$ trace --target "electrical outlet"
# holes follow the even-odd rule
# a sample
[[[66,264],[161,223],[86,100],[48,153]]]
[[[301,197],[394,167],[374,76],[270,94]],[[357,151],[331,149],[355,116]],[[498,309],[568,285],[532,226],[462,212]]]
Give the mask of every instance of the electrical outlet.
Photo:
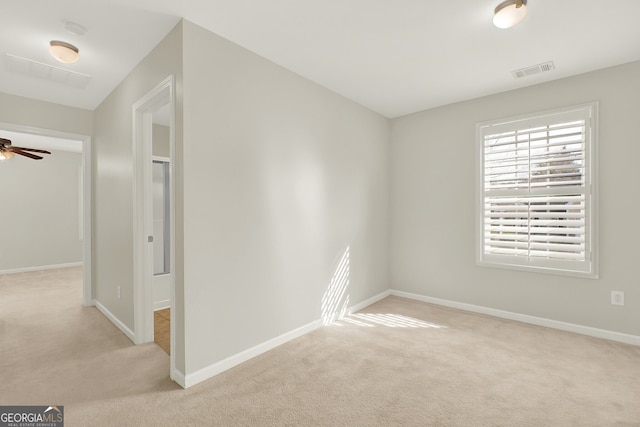
[[[612,290],[611,293],[611,304],[613,305],[624,306],[624,292],[622,291],[618,291]]]
[[[121,297],[121,287],[119,286],[117,286],[117,298],[120,299]],[[612,298],[613,300],[613,297]]]

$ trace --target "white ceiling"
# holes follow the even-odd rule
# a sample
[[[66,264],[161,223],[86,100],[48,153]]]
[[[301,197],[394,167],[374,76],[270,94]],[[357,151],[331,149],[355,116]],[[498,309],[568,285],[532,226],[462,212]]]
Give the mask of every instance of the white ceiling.
[[[69,88],[59,83],[11,73],[0,67],[0,91],[93,110],[131,70],[165,35],[183,17],[239,44],[311,80],[388,117],[396,117],[429,108],[534,84],[640,59],[640,0],[529,0],[529,14],[521,24],[509,30],[499,30],[491,24],[493,10],[500,0],[135,0],[0,0],[0,54],[8,53],[93,76],[86,89]],[[55,62],[46,52],[50,39],[60,39],[76,44],[80,49],[80,63],[65,66]],[[553,60],[556,70],[516,81],[510,71]],[[75,21],[88,29],[84,36],[76,36],[64,31],[62,20]]]

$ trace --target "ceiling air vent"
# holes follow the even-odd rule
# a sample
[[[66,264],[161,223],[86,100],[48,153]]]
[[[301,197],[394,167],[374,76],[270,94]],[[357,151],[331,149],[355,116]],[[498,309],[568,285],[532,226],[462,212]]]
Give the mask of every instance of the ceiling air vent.
[[[67,70],[13,55],[5,54],[5,62],[7,71],[14,73],[53,81],[73,88],[84,89],[89,83],[91,76]]]
[[[513,71],[512,70],[512,75],[517,79],[534,75],[550,71],[556,69],[552,61],[548,62],[529,67]]]

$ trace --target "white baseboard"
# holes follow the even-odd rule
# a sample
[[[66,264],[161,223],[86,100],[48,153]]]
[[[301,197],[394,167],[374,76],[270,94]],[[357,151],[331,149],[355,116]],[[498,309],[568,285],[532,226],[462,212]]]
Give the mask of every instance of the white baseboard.
[[[248,360],[268,351],[289,341],[299,337],[316,329],[322,325],[322,321],[318,320],[286,333],[227,358],[221,361],[208,366],[186,376],[184,380],[184,387],[187,388],[206,380],[238,365]]]
[[[164,300],[156,302],[153,303],[153,311],[155,311],[163,309],[170,308],[170,300],[166,299],[168,300]]]
[[[174,381],[185,388],[187,388],[206,380],[261,354],[323,326],[322,320],[317,320],[308,324],[288,332],[277,337],[213,364],[185,376],[178,372],[174,372]],[[391,291],[387,290],[366,300],[352,306],[348,308],[347,312],[351,313],[359,311],[366,307],[379,301],[390,295]]]
[[[184,373],[183,373],[177,369],[174,369],[170,374],[170,378],[179,385],[183,388],[186,388],[185,377]]]
[[[84,262],[73,262],[75,263],[70,263],[51,265],[38,266],[15,269],[0,270],[0,275],[9,274],[21,273],[26,272],[32,272],[36,271],[56,269],[73,267],[82,266]]]
[[[580,334],[624,343],[633,345],[640,346],[640,336],[632,335],[580,325],[538,317],[495,309],[481,306],[441,299],[395,290],[390,290],[391,295],[405,298],[434,304],[492,316],[536,325]]]
[[[133,342],[135,343],[135,338],[134,340],[135,335],[133,331],[132,331],[112,313],[104,306],[98,301],[94,300],[94,304],[98,310],[129,338]]]
[[[383,299],[387,297],[391,294],[391,290],[387,290],[366,300],[352,306],[348,308],[347,313],[349,314],[357,312]]]

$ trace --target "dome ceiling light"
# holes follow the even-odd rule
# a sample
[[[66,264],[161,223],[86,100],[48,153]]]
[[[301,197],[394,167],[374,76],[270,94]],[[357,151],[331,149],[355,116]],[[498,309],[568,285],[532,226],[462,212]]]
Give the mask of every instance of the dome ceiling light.
[[[501,3],[495,8],[493,22],[496,27],[503,29],[511,28],[523,20],[527,13],[527,0],[506,0]]]
[[[61,41],[55,40],[51,40],[50,45],[49,52],[55,59],[63,63],[67,64],[76,63],[79,59],[79,49],[75,46],[71,44]]]

